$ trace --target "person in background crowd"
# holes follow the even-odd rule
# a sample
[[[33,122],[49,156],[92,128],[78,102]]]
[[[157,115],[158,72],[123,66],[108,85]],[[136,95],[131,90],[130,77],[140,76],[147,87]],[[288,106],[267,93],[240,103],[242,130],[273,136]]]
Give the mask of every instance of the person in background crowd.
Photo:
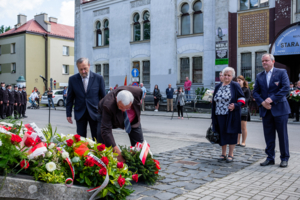
[[[31,106],[35,105],[35,101],[38,97],[37,92],[36,94],[36,90],[33,90],[33,91],[30,96],[29,98],[29,102],[33,105]]]
[[[3,82],[1,82],[0,96],[0,100],[1,108],[0,106],[1,112],[1,118],[4,119],[6,118],[6,115],[9,103],[9,97],[8,90],[6,90],[5,83]]]
[[[188,103],[192,102],[191,101],[190,91],[192,84],[192,82],[188,79],[190,78],[186,77],[186,82],[185,80],[184,86],[186,97],[187,104]]]
[[[14,90],[13,92],[12,87],[11,85],[7,85],[7,88],[9,96],[9,103],[6,115],[7,117],[11,117],[14,109],[14,106],[13,105],[15,101],[14,96]]]
[[[14,87],[14,105],[13,103],[14,107],[14,115],[15,119],[18,119],[19,117],[21,104],[20,94],[18,90],[18,86],[16,84]]]
[[[262,56],[262,64],[265,71],[258,74],[256,80],[253,95],[259,107],[260,116],[262,117],[265,141],[266,143],[266,147],[265,151],[267,155],[266,160],[262,163],[259,164],[262,166],[275,165],[275,155],[276,133],[277,130],[278,135],[280,151],[281,155],[280,158],[281,160],[280,167],[287,167],[289,158],[290,158],[289,149],[288,131],[287,126],[288,120],[288,116],[290,113],[290,108],[287,101],[286,96],[289,92],[289,84],[290,82],[287,73],[285,69],[279,69],[274,67],[275,59],[273,55],[267,53]]]
[[[220,83],[221,82],[223,82],[223,75],[222,70],[219,74]]]
[[[294,105],[294,101],[288,98],[291,96],[289,95],[290,93],[287,95],[287,98],[291,111],[290,115],[289,113],[289,118],[294,118],[294,110],[295,112]],[[289,89],[291,93],[294,89],[294,86],[292,82],[290,82],[290,88]]]
[[[143,84],[144,83],[140,83],[141,90],[143,91],[142,100],[142,104],[141,105],[142,107],[142,111],[145,111],[145,99],[147,91]]]
[[[290,89],[289,87],[290,91],[292,91],[294,90],[294,85],[291,81],[290,84]]]
[[[245,101],[244,94],[239,84],[231,80],[235,77],[235,70],[231,67],[226,67],[223,71],[223,82],[219,83],[215,88],[213,96],[212,105],[212,117],[213,131],[220,133],[220,141],[219,145],[222,146],[222,153],[219,159],[219,161],[233,162],[234,158],[233,152],[238,139],[238,134],[241,133],[241,107],[245,105]],[[226,149],[228,144],[229,146],[229,152],[227,157],[226,155]]]
[[[116,84],[114,88],[114,89],[118,88],[118,84]],[[130,84],[129,83],[129,85],[130,85]]]
[[[250,121],[250,114],[248,109],[248,115],[246,116],[241,116],[241,126],[242,132],[243,133],[238,135],[238,139],[237,146],[245,147],[246,146],[247,130],[247,121]],[[249,108],[250,95],[250,91],[248,87],[248,83],[242,75],[241,75],[237,77],[237,81],[242,89],[243,92],[245,97],[245,107],[247,107]],[[240,143],[240,142],[241,134],[242,136],[242,143]]]
[[[48,106],[50,107],[52,104],[52,106],[56,111],[55,105],[54,107],[53,95],[53,91],[52,91],[50,86],[47,93],[48,97]],[[51,101],[51,105],[50,104]]]
[[[174,90],[171,86],[171,84],[169,84],[167,90],[166,88],[167,103],[167,112],[171,112],[169,111],[173,112],[173,98]]]
[[[27,106],[27,97],[26,86],[23,86],[22,89],[23,101],[22,108],[23,106],[22,111],[22,116],[23,118],[27,118],[27,116],[25,114]]]
[[[153,92],[154,100],[154,102],[155,110],[153,111],[158,112],[159,106],[159,101],[161,97],[161,95],[160,91],[158,87],[158,85],[155,85]]]
[[[63,96],[64,107],[66,107],[67,91],[67,87],[65,86],[64,85]]]
[[[17,114],[19,114],[18,118],[21,119],[22,117],[23,107],[23,103],[24,99],[23,101],[24,98],[22,90],[22,88],[20,85],[18,89],[20,100],[19,109],[19,113]]]
[[[37,101],[38,107],[39,105],[40,93],[38,89],[39,88],[34,87],[34,91],[35,90],[37,94],[37,98],[35,100]]]
[[[258,105],[257,105],[253,96],[253,89],[251,92],[250,103],[249,107],[251,114],[252,117],[253,115],[256,116],[256,112],[258,111]],[[253,84],[253,88],[255,85],[256,84]]]
[[[299,80],[296,85],[295,88],[295,89],[300,90],[300,80]]]
[[[108,92],[106,93],[108,94],[113,91],[112,87],[110,87]]]
[[[176,102],[175,100],[177,107],[178,115],[178,119],[180,119],[180,112],[181,114],[181,119],[185,119],[183,117],[183,107],[185,104],[185,99],[184,95],[185,96],[182,91],[182,87],[178,88],[178,94],[177,92]]]
[[[292,110],[294,114],[295,112],[296,119],[292,122],[299,122],[299,113],[300,101],[298,102],[292,100],[293,107]],[[300,81],[298,81],[296,87],[293,89],[297,90],[300,90]]]

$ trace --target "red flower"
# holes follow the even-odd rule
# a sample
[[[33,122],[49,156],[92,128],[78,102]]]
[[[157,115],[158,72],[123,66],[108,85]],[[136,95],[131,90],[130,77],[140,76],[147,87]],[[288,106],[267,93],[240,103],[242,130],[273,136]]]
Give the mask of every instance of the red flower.
[[[102,157],[101,159],[105,164],[106,165],[110,164],[109,163],[109,161],[107,157]]]
[[[159,171],[161,168],[160,169],[160,164],[158,160],[153,159],[154,163],[155,161],[156,167]]]
[[[76,141],[77,142],[81,141],[80,137],[81,136],[77,134],[75,135],[74,136],[74,137]]]
[[[121,188],[125,183],[125,179],[124,177],[123,179],[121,174],[118,179],[118,183],[120,186]]]
[[[66,140],[68,146],[71,147],[73,145],[74,141],[71,139],[67,139],[69,140]]]
[[[103,168],[99,170],[99,174],[102,176],[106,176],[107,172],[108,171],[104,168]]]
[[[29,166],[29,162],[24,160],[23,159],[20,163],[21,168],[27,169]],[[25,167],[24,168],[24,166],[25,166]]]
[[[289,95],[292,96],[292,94]]]
[[[117,168],[121,169],[121,168],[125,167],[124,166],[123,162],[118,162],[117,164]]]
[[[13,144],[17,144],[21,142],[22,140],[22,138],[20,136],[13,134],[11,136],[11,143]]]
[[[103,144],[98,146],[97,147],[98,151],[102,151],[105,150],[106,147],[105,144]]]
[[[138,174],[135,174],[133,175],[132,176],[133,181],[138,182]]]
[[[31,135],[33,133],[30,131],[25,132],[29,135]]]
[[[155,171],[154,174],[158,174],[159,172],[160,171]]]
[[[24,146],[30,147],[35,145],[35,141],[30,137],[26,137],[28,138],[26,139],[24,144],[26,145]]]
[[[42,142],[40,138],[39,137],[38,135],[35,140],[35,143],[39,143]]]
[[[93,167],[94,165],[93,158],[89,157],[88,157],[85,162],[84,165],[86,166]]]

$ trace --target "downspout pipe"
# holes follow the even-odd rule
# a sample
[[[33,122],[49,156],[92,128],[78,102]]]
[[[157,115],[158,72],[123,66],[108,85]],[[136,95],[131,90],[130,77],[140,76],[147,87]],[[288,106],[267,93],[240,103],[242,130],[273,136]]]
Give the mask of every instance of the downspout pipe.
[[[45,34],[43,36],[45,40],[45,77],[47,81],[48,79],[48,36],[49,35]],[[45,92],[47,89],[47,82],[45,82]]]

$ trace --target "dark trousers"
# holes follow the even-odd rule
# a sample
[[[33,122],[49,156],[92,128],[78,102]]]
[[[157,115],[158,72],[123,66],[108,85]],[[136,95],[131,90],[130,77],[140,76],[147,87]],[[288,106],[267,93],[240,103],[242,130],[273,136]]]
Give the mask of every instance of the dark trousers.
[[[22,116],[26,116],[25,115],[26,110],[27,102],[23,105],[22,106],[22,113],[21,111]]]
[[[19,117],[21,117],[23,112],[23,110],[25,106],[26,105],[21,104],[19,107]]]
[[[265,117],[262,118],[263,122],[263,126],[266,145],[265,153],[268,155],[267,160],[274,160],[275,158],[275,150],[276,130],[278,134],[278,135],[280,151],[281,155],[280,157],[282,161],[288,161],[290,156],[289,153],[289,148],[288,133],[287,126],[288,118],[288,114],[286,115],[275,117],[272,114],[270,110],[269,109],[266,113]]]
[[[20,106],[19,105],[15,106],[14,104],[14,117],[17,118],[19,116],[20,112]]]
[[[289,114],[289,118],[294,118],[294,101],[290,99],[288,99],[289,107],[290,105],[291,113]]]
[[[3,104],[0,104],[0,116],[2,119],[3,111]]]
[[[63,98],[64,107],[66,107],[66,97],[64,95]]]
[[[7,111],[6,117],[7,115],[7,117],[12,116],[12,115],[14,108],[13,104],[9,104]]]
[[[77,129],[77,134],[78,134],[83,137],[86,137],[87,135],[87,128],[88,122],[90,127],[92,138],[93,140],[97,139],[97,119],[96,121],[91,118],[88,112],[88,110],[86,110],[84,114],[80,119],[76,121]]]
[[[293,109],[292,109],[296,116],[296,121],[299,121],[299,112],[300,102],[298,102],[294,101],[293,104]]]
[[[2,103],[0,108],[1,110],[1,116],[4,120],[6,118],[7,114],[7,110],[9,106],[6,105],[8,104],[3,102],[3,105]]]
[[[135,146],[137,142],[142,143],[143,143],[144,140],[143,135],[142,129],[140,124],[138,128],[131,128],[131,132],[128,135],[130,140],[131,146]],[[101,132],[101,127],[102,115],[100,114],[98,118],[98,125],[97,132],[98,140],[97,138],[98,143],[105,143],[102,137]]]
[[[180,117],[180,113],[181,113],[181,117],[183,117],[183,106],[180,106],[180,104],[177,105],[178,117]]]

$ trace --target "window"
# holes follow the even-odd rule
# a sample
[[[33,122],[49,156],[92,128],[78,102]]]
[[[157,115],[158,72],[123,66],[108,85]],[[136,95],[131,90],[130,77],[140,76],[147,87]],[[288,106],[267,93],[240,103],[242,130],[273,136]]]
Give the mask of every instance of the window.
[[[133,40],[136,41],[140,41],[141,37],[140,33],[141,34],[139,19],[140,17],[138,13],[137,12],[134,16],[133,21],[134,21],[133,28]]]
[[[241,56],[241,75],[245,76],[243,77],[246,78],[252,78],[252,62],[251,53],[242,53]]]
[[[16,53],[15,44],[16,43],[12,43],[11,46],[11,52],[12,54]]]
[[[184,83],[186,79],[186,77],[189,77],[189,58],[181,58],[180,63],[180,83]]]
[[[107,20],[105,20],[104,25],[104,45],[109,45],[109,21]]]
[[[215,74],[215,80],[216,82],[220,82],[220,75],[219,75],[221,71],[216,71]]]
[[[100,64],[96,64],[95,67],[95,73],[99,74],[100,76],[101,74],[101,65]]]
[[[181,10],[182,14],[181,19],[181,35],[191,34],[190,33],[190,16],[188,12],[189,10],[189,5],[186,3],[182,5]]]
[[[101,46],[102,44],[102,39],[101,24],[99,20],[96,24],[96,46]]]
[[[202,57],[193,57],[193,83],[202,83],[202,72],[203,74],[202,67]]]
[[[269,5],[269,0],[240,0],[240,10],[244,10],[256,8],[263,7],[268,7]]]
[[[264,69],[262,65],[262,59],[261,59],[263,54],[268,53],[266,52],[256,52],[255,55],[255,77],[256,79],[256,75],[261,72],[265,70]]]
[[[56,90],[55,95],[63,95],[63,91],[57,91]]]
[[[297,0],[296,5],[296,13],[300,13],[300,0]],[[0,53],[1,55],[1,51]]]
[[[12,63],[11,65],[11,69],[12,71],[10,72],[15,73],[16,73],[16,63]]]
[[[103,64],[104,69],[103,72],[104,70],[103,75],[104,78],[105,84],[108,88],[109,84],[109,64]]]
[[[63,55],[65,56],[69,56],[69,47],[67,46],[63,46]]]
[[[198,1],[194,4],[193,8],[194,12],[193,19],[193,33],[203,33],[203,14],[201,10],[202,6],[202,2]]]
[[[149,21],[150,17],[150,14],[147,10],[144,14],[143,18],[144,22],[143,24],[144,28],[143,26],[144,30],[144,40],[149,40],[150,38],[150,19]]]
[[[0,72],[2,72],[2,68],[0,63]]]
[[[144,85],[146,84],[150,84],[150,61],[143,61],[143,81]]]
[[[69,74],[69,66],[67,65],[63,65],[62,72],[64,74]]]
[[[1,44],[0,46],[0,56],[1,54]]]

